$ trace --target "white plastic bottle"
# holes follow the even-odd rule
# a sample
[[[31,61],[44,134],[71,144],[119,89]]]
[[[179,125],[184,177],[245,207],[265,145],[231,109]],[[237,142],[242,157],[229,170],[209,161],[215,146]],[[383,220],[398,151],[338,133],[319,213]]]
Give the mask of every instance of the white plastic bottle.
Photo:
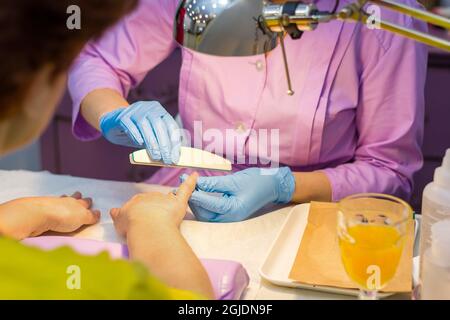
[[[443,161],[442,166],[436,169],[434,175],[434,181],[428,184],[424,190],[423,194],[421,231],[420,244],[420,276],[422,288],[421,298],[427,299],[427,293],[431,291],[424,287],[431,285],[430,279],[432,271],[434,267],[427,264],[431,262],[445,268],[445,264],[450,261],[450,240],[448,236],[450,232],[450,150],[448,148]],[[443,278],[440,283],[447,286],[450,286],[450,267],[447,268],[447,279]],[[439,288],[432,288],[432,291],[439,290]],[[428,267],[423,268],[426,262]],[[432,235],[432,227],[435,234]],[[439,275],[443,276],[444,272]],[[436,283],[432,286],[440,284]],[[450,299],[450,297],[445,298]]]
[[[424,254],[421,257],[422,267],[421,290],[421,299],[426,300],[450,300],[450,217],[433,224],[431,228],[431,247],[425,250]]]

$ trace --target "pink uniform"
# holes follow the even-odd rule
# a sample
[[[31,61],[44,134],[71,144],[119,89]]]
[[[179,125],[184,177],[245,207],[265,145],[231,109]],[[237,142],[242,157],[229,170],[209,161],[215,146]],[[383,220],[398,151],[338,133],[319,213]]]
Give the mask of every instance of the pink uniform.
[[[281,51],[279,47],[266,55],[246,57],[225,57],[209,56],[183,48],[179,95],[179,109],[183,125],[192,135],[199,133],[194,130],[194,121],[201,121],[203,131],[213,128],[223,133],[228,129],[244,132],[279,129],[279,162],[295,171],[323,170],[330,180],[335,201],[350,194],[362,192],[386,193],[408,198],[412,191],[413,174],[422,166],[421,142],[423,131],[424,103],[424,88],[426,72],[427,51],[425,46],[381,30],[372,30],[361,24],[336,21],[320,25],[314,32],[305,32],[300,40],[285,39],[295,96],[288,96]],[[145,77],[146,73],[167,57],[178,46],[172,37],[177,0],[141,0],[139,8],[110,31],[99,41],[88,44],[74,65],[70,75],[69,86],[74,103],[73,114],[73,132],[79,139],[86,140],[98,138],[100,134],[85,121],[79,111],[80,102],[92,90],[103,88],[115,89],[124,95]],[[383,9],[381,19],[425,31],[427,25]],[[153,183],[176,185],[180,174],[186,170],[164,168],[149,180]],[[238,140],[236,148],[248,156],[252,151],[245,138]],[[331,9],[335,1],[318,0],[318,9]],[[418,6],[415,0],[402,0],[406,4]],[[237,165],[235,170],[243,169],[247,165]],[[206,175],[218,174],[213,172],[199,172]]]

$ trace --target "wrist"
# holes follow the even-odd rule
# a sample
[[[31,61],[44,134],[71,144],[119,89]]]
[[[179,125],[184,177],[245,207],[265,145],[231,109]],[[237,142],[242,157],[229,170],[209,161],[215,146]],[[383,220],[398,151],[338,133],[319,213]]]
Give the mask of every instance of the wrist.
[[[19,240],[30,236],[38,232],[40,233],[48,231],[49,220],[46,216],[46,212],[35,198],[22,198],[20,199],[16,199],[0,205],[0,235],[4,235]]]
[[[92,126],[101,132],[100,124],[100,120],[104,115],[108,113],[124,106],[128,106],[128,102],[123,98],[121,93],[118,90],[105,88],[106,89],[96,89],[87,94],[85,98],[82,100],[80,108],[81,113],[85,120]]]
[[[61,214],[56,210],[53,201],[57,201],[60,199],[56,197],[34,197],[30,198],[26,198],[17,200],[22,202],[21,210],[26,216],[25,221],[28,221],[29,233],[28,237],[37,233],[40,234],[51,230],[53,225],[57,224],[57,215]]]
[[[126,239],[128,247],[128,251],[130,259],[141,262],[151,270],[154,272],[154,267],[159,265],[158,261],[173,250],[173,248],[177,243],[178,237],[181,237],[179,229],[170,224],[161,225],[142,223],[144,224],[134,224],[129,227],[126,235]]]
[[[156,251],[160,251],[161,244],[167,240],[173,240],[173,235],[180,232],[178,227],[172,223],[167,223],[167,221],[160,221],[156,218],[155,221],[151,221],[145,220],[130,222],[127,228],[126,235],[130,256],[134,259],[143,256],[151,255]]]
[[[275,181],[276,179],[277,193],[278,197],[275,202],[279,204],[285,204],[291,202],[295,191],[295,179],[291,170],[289,167],[282,167],[277,170],[274,176]]]
[[[97,120],[98,126],[101,132],[104,134],[107,132],[108,122],[109,122],[115,118],[123,109],[124,108],[118,108],[114,110],[103,110],[99,112]]]

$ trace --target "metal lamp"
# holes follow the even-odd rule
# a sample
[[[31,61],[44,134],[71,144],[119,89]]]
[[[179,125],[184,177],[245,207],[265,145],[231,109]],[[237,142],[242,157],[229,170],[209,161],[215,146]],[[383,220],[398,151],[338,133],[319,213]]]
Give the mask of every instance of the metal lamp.
[[[289,1],[279,5],[266,0],[181,0],[175,17],[174,35],[175,39],[179,44],[198,52],[220,56],[248,56],[266,53],[270,51],[280,44],[282,49],[288,85],[288,95],[293,94],[284,44],[284,37],[287,33],[294,39],[299,39],[304,31],[313,31],[319,24],[335,20],[349,20],[367,24],[371,14],[366,12],[367,5],[372,3],[450,30],[450,20],[438,15],[429,12],[404,5],[391,0],[358,0],[338,10],[326,11],[319,11],[313,3],[304,3],[300,1]],[[380,28],[450,52],[450,42],[432,35],[403,27],[379,19],[378,24]]]

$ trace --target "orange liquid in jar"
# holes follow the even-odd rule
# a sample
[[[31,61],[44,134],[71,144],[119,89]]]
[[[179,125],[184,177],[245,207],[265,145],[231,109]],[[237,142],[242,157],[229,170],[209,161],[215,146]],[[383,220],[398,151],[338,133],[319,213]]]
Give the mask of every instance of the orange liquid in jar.
[[[404,239],[398,230],[394,227],[386,225],[368,225],[360,224],[348,228],[347,231],[349,238],[341,238],[339,242],[342,260],[347,273],[351,279],[357,283],[362,289],[369,290],[379,290],[389,281],[394,277],[403,251]]]

